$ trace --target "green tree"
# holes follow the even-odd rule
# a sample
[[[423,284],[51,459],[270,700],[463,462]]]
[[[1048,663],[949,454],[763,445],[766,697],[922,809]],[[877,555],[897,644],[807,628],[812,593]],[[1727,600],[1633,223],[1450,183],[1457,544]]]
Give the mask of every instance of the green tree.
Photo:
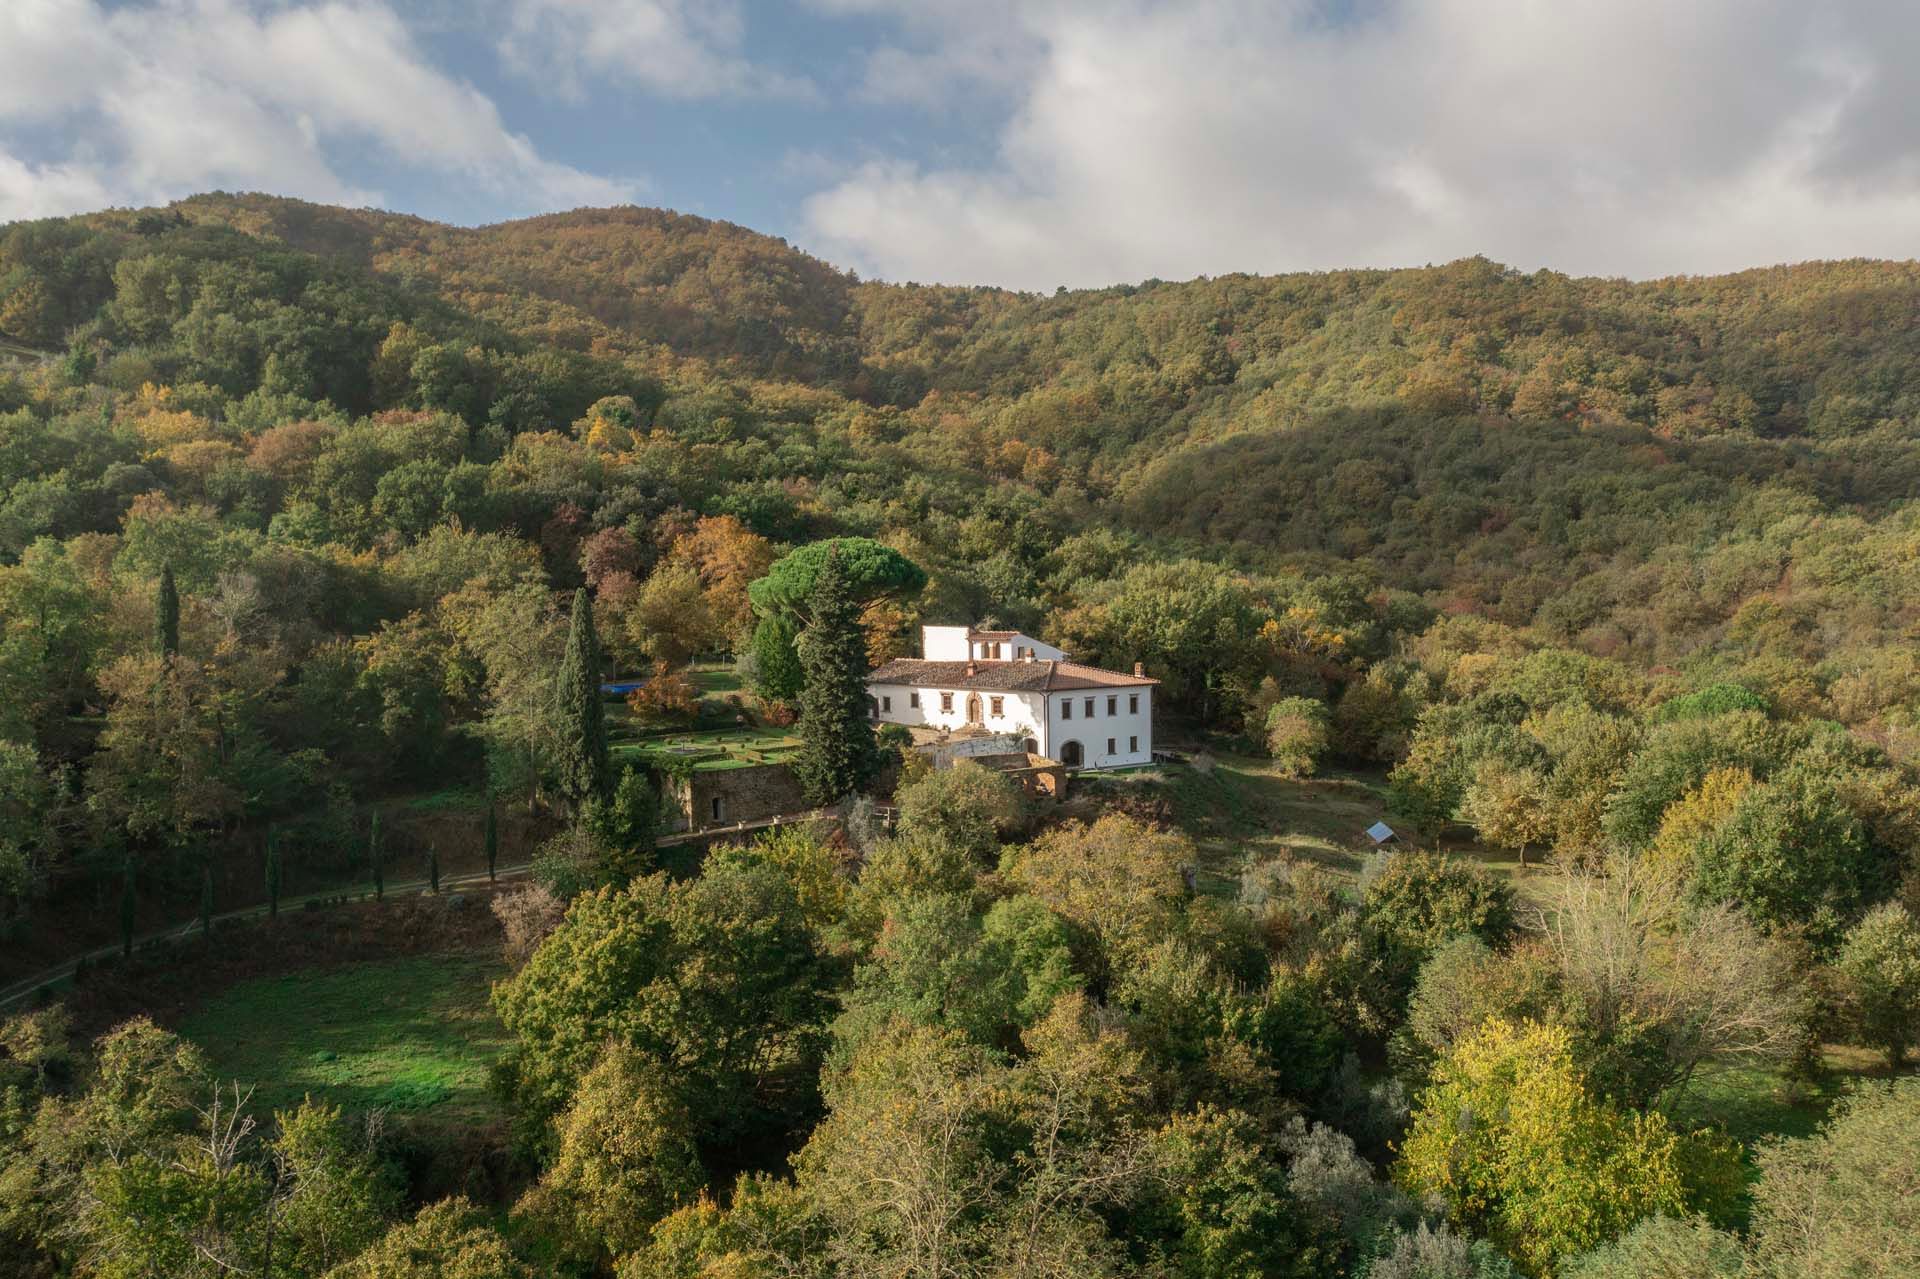
[[[803,745],[795,769],[808,802],[823,807],[863,787],[878,765],[878,756],[867,714],[865,639],[859,624],[859,608],[837,553],[829,551],[806,602],[811,617],[796,646],[803,672],[797,731]]]
[[[1858,1041],[1885,1052],[1891,1069],[1897,1071],[1903,1066],[1909,1049],[1920,1039],[1920,928],[1903,904],[1888,902],[1873,909],[1847,933],[1836,964],[1852,1026]]]
[[[1749,787],[1739,795],[1730,813],[1698,843],[1690,886],[1699,901],[1735,901],[1763,928],[1807,926],[1818,939],[1835,940],[1841,921],[1855,912],[1881,873],[1884,859],[1830,774],[1799,765],[1766,783]]]
[[[1920,1167],[1920,1079],[1908,1077],[1882,1084],[1865,1084],[1840,1102],[1815,1136],[1802,1139],[1777,1139],[1764,1144],[1756,1157],[1761,1177],[1754,1191],[1752,1226],[1754,1268],[1766,1279],[1893,1279],[1920,1273],[1920,1196],[1914,1193],[1913,1170]]]
[[[1263,727],[1265,741],[1283,776],[1294,777],[1311,776],[1330,743],[1328,713],[1324,703],[1315,698],[1289,697],[1282,699],[1269,708]]]
[[[384,896],[384,849],[382,844],[379,813],[376,808],[371,815],[368,841],[369,851],[369,860],[372,871],[375,896],[376,900],[382,900]]]
[[[556,1123],[556,1151],[536,1189],[523,1200],[516,1212],[551,1224],[571,1252],[590,1263],[645,1247],[655,1222],[697,1194],[705,1180],[693,1141],[691,1120],[669,1077],[630,1047],[615,1042],[581,1080],[571,1104]]]
[[[1561,1270],[1561,1279],[1741,1279],[1751,1273],[1739,1238],[1700,1219],[1678,1219],[1665,1215],[1648,1218],[1618,1239],[1570,1261]]]
[[[524,1114],[536,1126],[558,1113],[609,1041],[623,1042],[661,1069],[673,1071],[703,1141],[787,1122],[809,1095],[824,1037],[827,972],[792,883],[774,866],[746,849],[711,852],[698,878],[673,884],[661,873],[638,879],[624,889],[602,888],[576,897],[564,920],[514,976],[494,987],[494,1005],[518,1043],[505,1070]]]
[[[277,1130],[270,1144],[274,1175],[274,1201],[271,1208],[272,1256],[262,1258],[262,1272],[317,1276],[352,1258],[377,1240],[401,1201],[399,1180],[377,1155],[369,1128],[345,1121],[338,1108],[308,1100],[292,1111],[275,1115]]]
[[[156,600],[156,650],[163,659],[173,657],[179,650],[180,600],[174,579],[171,562],[162,565]]]
[[[964,852],[979,863],[990,865],[997,860],[1001,838],[1019,829],[1026,817],[1025,795],[1017,784],[1003,774],[963,759],[949,768],[935,770],[899,790],[895,798],[902,837],[937,841]]]
[[[761,618],[783,614],[793,620],[797,629],[805,629],[817,612],[816,590],[829,562],[836,562],[846,593],[856,611],[881,598],[911,596],[926,586],[926,572],[902,554],[874,540],[861,537],[843,537],[803,545],[771,564],[766,575],[749,584],[748,592],[754,611]]]
[[[770,700],[790,701],[800,696],[806,677],[796,648],[800,635],[813,620],[812,596],[829,559],[836,560],[856,615],[879,600],[914,595],[924,588],[928,577],[919,566],[892,548],[867,538],[846,537],[805,544],[770,565],[765,575],[748,584],[748,596],[757,621],[750,644],[747,671],[758,694]]]
[[[1505,946],[1517,932],[1516,893],[1508,880],[1497,878],[1480,866],[1431,852],[1404,850],[1384,854],[1368,867],[1364,882],[1364,908],[1374,924],[1403,945],[1424,955],[1455,936],[1471,936],[1497,949]]]
[[[428,850],[428,865],[430,888],[433,894],[438,895],[440,890],[440,868],[436,845],[430,844]]]
[[[412,1220],[393,1227],[363,1253],[329,1272],[328,1279],[536,1279],[540,1271],[519,1259],[491,1223],[488,1214],[464,1198],[442,1200],[421,1209]]]
[[[200,928],[203,942],[210,945],[214,906],[214,880],[211,858],[202,863],[202,887],[199,918]]]
[[[560,729],[556,749],[556,776],[561,792],[577,806],[590,799],[606,799],[612,783],[602,696],[602,651],[594,624],[590,593],[583,587],[576,591],[567,642],[556,693],[559,698]]]

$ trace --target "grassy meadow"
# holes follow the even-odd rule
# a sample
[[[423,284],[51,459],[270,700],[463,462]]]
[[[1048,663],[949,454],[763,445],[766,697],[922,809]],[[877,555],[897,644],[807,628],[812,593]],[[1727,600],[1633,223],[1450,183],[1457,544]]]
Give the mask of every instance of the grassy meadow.
[[[256,1111],[295,1106],[306,1095],[350,1109],[381,1108],[424,1115],[441,1124],[474,1125],[499,1117],[488,1083],[488,1068],[507,1046],[508,1036],[488,1005],[489,985],[507,972],[501,960],[493,954],[454,953],[358,964],[331,970],[257,979],[230,988],[188,1019],[179,1031],[205,1050],[218,1077],[253,1087]]]

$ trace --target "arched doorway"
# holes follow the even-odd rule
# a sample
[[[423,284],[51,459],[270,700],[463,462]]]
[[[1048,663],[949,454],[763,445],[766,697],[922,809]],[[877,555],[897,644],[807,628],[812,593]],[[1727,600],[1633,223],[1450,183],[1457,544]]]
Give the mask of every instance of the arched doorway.
[[[1023,740],[1021,749],[1030,755],[1039,755],[1039,745],[1036,739],[1029,737]]]
[[[1064,743],[1060,750],[1060,762],[1064,765],[1070,767],[1080,767],[1083,763],[1083,748],[1077,740],[1071,740]]]
[[[977,725],[983,723],[981,699],[977,693],[969,693],[966,702],[966,722],[970,725]]]

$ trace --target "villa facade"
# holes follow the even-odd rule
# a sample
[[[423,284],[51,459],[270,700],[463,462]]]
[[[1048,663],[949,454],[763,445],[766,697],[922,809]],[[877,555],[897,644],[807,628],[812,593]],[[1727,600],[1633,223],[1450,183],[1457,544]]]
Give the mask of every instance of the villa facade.
[[[969,730],[1022,736],[1027,751],[1076,769],[1101,769],[1149,763],[1153,752],[1153,693],[1158,684],[1137,665],[1131,675],[1071,661],[1062,649],[1019,632],[950,626],[923,626],[922,658],[891,660],[868,676],[870,712],[877,721],[954,732]]]

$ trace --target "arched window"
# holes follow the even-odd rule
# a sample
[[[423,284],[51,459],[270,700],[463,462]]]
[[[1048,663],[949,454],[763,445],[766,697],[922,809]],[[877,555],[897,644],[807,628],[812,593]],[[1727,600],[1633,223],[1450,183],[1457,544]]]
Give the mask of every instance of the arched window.
[[[1080,767],[1083,763],[1083,747],[1077,740],[1071,740],[1064,743],[1060,750],[1060,762],[1069,767]]]

